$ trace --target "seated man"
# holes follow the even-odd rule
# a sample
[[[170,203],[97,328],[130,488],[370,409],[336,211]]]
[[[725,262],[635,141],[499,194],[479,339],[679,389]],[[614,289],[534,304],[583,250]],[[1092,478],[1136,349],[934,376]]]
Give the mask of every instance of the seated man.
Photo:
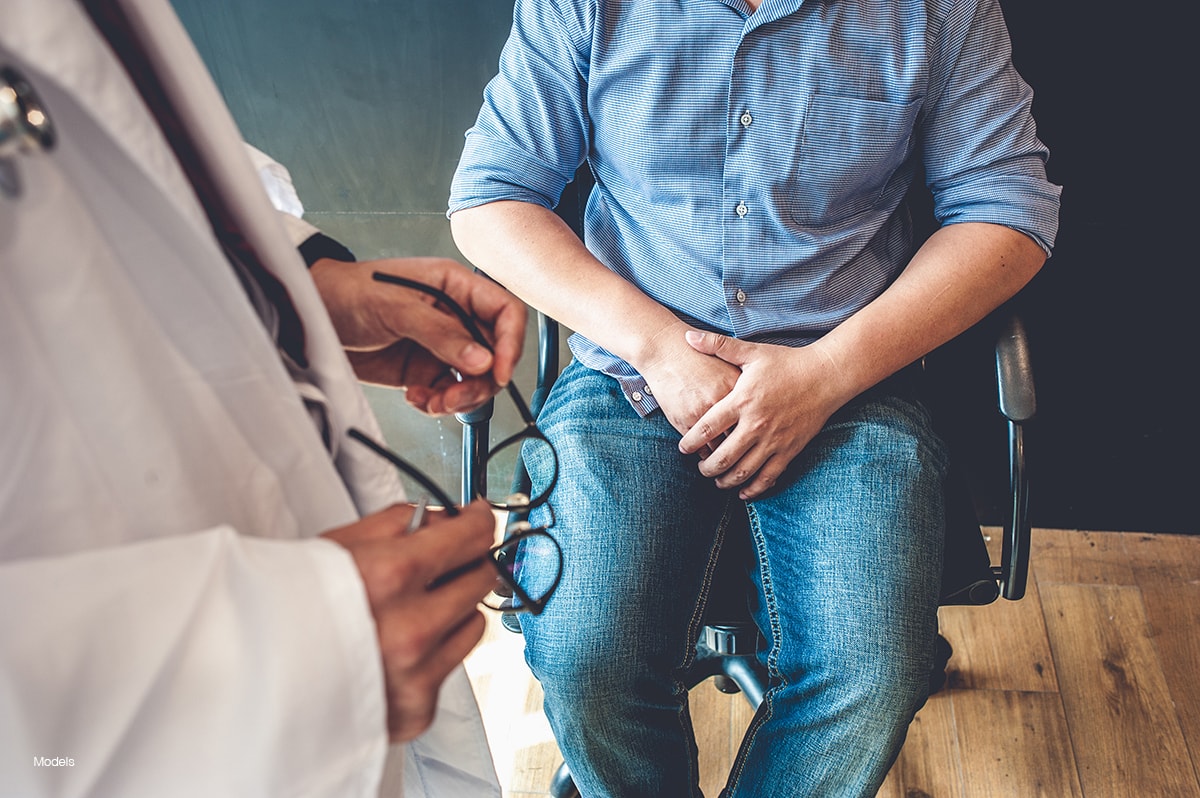
[[[451,224],[460,249],[478,267],[571,330],[573,358],[547,399],[539,424],[564,459],[552,499],[569,567],[547,613],[522,619],[528,662],[545,689],[545,708],[577,786],[584,796],[697,796],[696,754],[681,674],[690,662],[729,512],[748,512],[756,562],[754,615],[766,642],[760,654],[771,682],[729,775],[726,796],[872,796],[878,790],[926,693],[934,649],[942,538],[944,453],[905,369],[1015,294],[1042,266],[1056,234],[1059,190],[1045,180],[1046,149],[1036,137],[1029,89],[1013,68],[1006,28],[996,0],[876,4],[860,0],[685,0],[680,3],[619,3],[602,0],[517,0],[513,29],[463,152],[450,195]],[[564,187],[585,160],[596,181],[584,214],[585,246],[552,212]],[[917,249],[903,198],[922,168],[942,227]],[[529,459],[536,490],[547,464]]]

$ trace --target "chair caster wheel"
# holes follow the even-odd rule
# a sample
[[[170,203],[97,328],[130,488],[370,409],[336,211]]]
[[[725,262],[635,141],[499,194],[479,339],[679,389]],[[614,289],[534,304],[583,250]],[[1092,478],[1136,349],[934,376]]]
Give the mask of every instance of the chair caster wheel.
[[[935,642],[935,662],[945,665],[949,660],[952,655],[953,651],[952,647],[948,641],[939,633]]]
[[[510,632],[521,634],[522,630],[518,614],[514,612],[502,612],[500,621],[503,628]]]
[[[714,677],[714,685],[720,692],[728,694],[735,694],[740,692],[740,688],[734,680],[727,675],[719,674]]]
[[[581,795],[574,783],[566,763],[562,763],[555,773],[550,786],[550,795],[554,798],[581,798]]]
[[[953,650],[950,644],[943,636],[939,634],[935,644],[935,650],[934,665],[931,671],[929,681],[929,695],[933,695],[942,690],[948,680],[946,671],[950,657],[952,656]]]

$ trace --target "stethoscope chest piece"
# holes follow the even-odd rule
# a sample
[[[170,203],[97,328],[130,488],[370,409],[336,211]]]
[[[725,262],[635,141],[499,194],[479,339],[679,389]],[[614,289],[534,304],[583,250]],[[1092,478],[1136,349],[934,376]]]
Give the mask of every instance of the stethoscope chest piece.
[[[49,116],[29,81],[18,70],[5,66],[0,66],[0,157],[8,157],[24,150],[47,150],[53,147],[55,140],[54,127]]]

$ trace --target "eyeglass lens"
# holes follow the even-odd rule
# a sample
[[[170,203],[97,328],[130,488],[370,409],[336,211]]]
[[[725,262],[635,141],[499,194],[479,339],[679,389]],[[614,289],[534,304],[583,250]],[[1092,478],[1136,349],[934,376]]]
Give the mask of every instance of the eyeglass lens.
[[[476,493],[483,495],[494,508],[510,512],[521,513],[540,506],[546,503],[557,479],[558,457],[554,447],[534,429],[531,433],[518,435],[500,443],[491,449],[488,455],[488,469],[480,473],[480,479],[487,479],[487,486],[476,485]],[[500,472],[509,475],[508,479],[497,479],[490,473],[497,470],[491,466],[500,463]],[[540,475],[538,488],[535,492],[527,473],[532,473]]]
[[[526,522],[516,524],[504,541],[496,547],[494,559],[504,585],[495,592],[504,600],[499,603],[488,603],[491,607],[502,611],[540,613],[558,585],[562,569],[562,551],[556,540],[544,528],[530,528]]]

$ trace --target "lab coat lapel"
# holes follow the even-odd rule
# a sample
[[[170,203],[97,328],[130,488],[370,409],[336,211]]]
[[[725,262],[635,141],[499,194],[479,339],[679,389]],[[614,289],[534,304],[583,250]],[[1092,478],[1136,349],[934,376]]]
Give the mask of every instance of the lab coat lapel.
[[[265,270],[280,282],[304,326],[304,368],[294,368],[294,377],[316,389],[308,398],[323,403],[332,438],[330,442],[333,458],[361,514],[373,512],[403,496],[396,474],[365,448],[347,440],[344,433],[354,425],[382,440],[382,434],[339,344],[337,336],[307,271],[256,175],[238,129],[195,48],[169,4],[155,0],[109,0],[124,13],[131,31],[150,60],[169,102],[182,123],[190,129],[205,131],[192,142],[214,195]]]

